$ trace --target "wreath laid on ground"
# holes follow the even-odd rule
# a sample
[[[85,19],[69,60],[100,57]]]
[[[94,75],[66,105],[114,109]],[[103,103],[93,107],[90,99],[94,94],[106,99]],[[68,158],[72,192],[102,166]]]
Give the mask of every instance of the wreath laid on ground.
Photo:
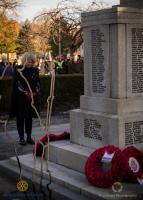
[[[40,141],[45,145],[47,143],[48,139],[49,136],[49,141],[55,141],[65,139],[69,139],[70,137],[70,133],[65,131],[65,132],[59,134],[55,134],[49,133],[47,134],[39,140],[36,144],[36,156],[40,156],[42,155],[43,147],[40,142]],[[33,150],[33,155],[35,152],[35,147]]]
[[[143,179],[143,153],[139,150],[133,146],[130,146],[126,148],[123,151],[123,155],[125,159],[126,168],[126,172],[125,177],[124,176],[125,181],[129,182],[134,183],[138,182],[138,179]]]
[[[115,182],[119,182],[126,181],[133,183],[139,182],[139,179],[143,180],[143,152],[132,146],[125,148],[122,152],[118,147],[112,146],[105,146],[94,151],[88,158],[85,164],[85,174],[87,178],[87,179],[91,184],[97,186],[95,187],[106,188],[111,187]],[[46,144],[48,140],[48,136],[49,137],[49,141],[55,141],[65,139],[69,139],[70,137],[70,133],[65,131],[66,132],[64,132],[60,134],[55,134],[49,133],[47,134],[39,140],[36,144],[36,156],[40,156],[42,155],[43,147],[40,142],[40,141],[44,144]],[[103,168],[104,163],[107,163],[108,169]],[[35,147],[33,150],[33,155],[35,152]]]
[[[85,174],[89,182],[94,185],[101,188],[107,188],[111,186],[116,182],[120,182],[122,181],[126,170],[125,169],[126,167],[125,162],[122,151],[118,148],[114,146],[105,146],[107,147],[100,148],[94,151],[88,158],[85,165]],[[103,171],[102,169],[103,159],[105,156],[106,153],[110,158],[110,156],[112,157],[111,161],[109,158],[108,162],[110,160],[110,164],[111,166],[107,171]]]

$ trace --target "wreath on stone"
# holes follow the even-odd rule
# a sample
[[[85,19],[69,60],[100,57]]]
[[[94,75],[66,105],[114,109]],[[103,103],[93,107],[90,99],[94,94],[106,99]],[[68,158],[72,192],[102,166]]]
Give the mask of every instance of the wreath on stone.
[[[40,156],[42,155],[43,147],[40,142],[40,141],[45,145],[47,143],[48,139],[49,136],[49,141],[55,141],[65,139],[69,139],[70,137],[70,133],[65,131],[64,132],[59,134],[55,134],[49,133],[47,134],[39,140],[36,144],[36,156]],[[32,153],[33,152],[34,155],[35,153],[35,148],[34,146]]]
[[[95,187],[106,188],[110,187],[116,182],[120,182],[123,180],[124,176],[126,170],[124,169],[126,168],[125,161],[122,151],[118,148],[114,146],[105,146],[105,147],[95,150],[88,158],[85,164],[85,174],[87,178],[87,179],[91,184],[97,186]],[[106,171],[103,170],[102,167],[104,161],[106,161],[106,155],[108,159],[107,160],[109,163],[110,161],[110,168]],[[111,158],[112,156],[112,160]]]
[[[132,183],[137,183],[138,181],[138,179],[143,179],[143,155],[142,151],[139,150],[133,146],[128,146],[130,147],[126,147],[123,151],[122,150],[125,161],[126,167],[126,173],[124,179],[126,181]]]

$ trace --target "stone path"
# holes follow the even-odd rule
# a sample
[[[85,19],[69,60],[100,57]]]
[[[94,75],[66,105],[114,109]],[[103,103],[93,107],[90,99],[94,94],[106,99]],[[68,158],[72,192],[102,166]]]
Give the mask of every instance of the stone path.
[[[4,127],[1,123],[0,125],[0,160],[3,160],[8,159],[13,156],[15,156],[14,150],[13,147],[12,142],[9,137],[8,137],[4,131]],[[19,155],[27,154],[32,152],[33,146],[28,144],[26,146],[22,146],[18,144],[18,136],[16,128],[16,124],[14,120],[13,120],[9,122],[7,126],[8,134],[13,140],[15,143],[18,154]],[[69,117],[66,115],[57,115],[52,117],[51,122],[52,125],[51,126],[50,132],[55,133],[60,133],[64,131],[65,130],[69,131]],[[2,183],[2,185],[0,188],[0,200],[21,200],[22,198],[19,199],[15,198],[9,198],[8,196],[3,199],[3,194],[9,192],[16,191],[17,189],[15,184],[13,184],[13,181],[9,179],[6,175],[6,171],[5,173],[1,173],[0,171],[0,183]],[[40,129],[39,127],[38,129],[39,123],[37,119],[34,119],[33,122],[33,134],[32,134],[36,141],[42,137],[45,133],[42,133]],[[44,123],[44,121],[42,118],[42,122]]]
[[[13,147],[12,146],[12,142],[8,136],[6,134],[4,130],[4,125],[0,124],[0,160],[7,159],[14,155]],[[21,155],[21,154],[30,153],[31,149],[32,151],[33,146],[30,145],[22,146],[18,144],[18,139],[19,141],[18,134],[16,128],[16,124],[14,119],[7,124],[7,127],[8,135],[12,138],[16,145],[18,153]],[[54,133],[60,133],[63,129],[64,128],[66,129],[66,125],[65,128],[62,124],[69,123],[69,117],[66,115],[55,115],[57,116],[53,116],[51,120],[51,131],[54,131]],[[38,119],[34,119],[33,122],[33,128],[32,135],[35,140],[37,140],[41,138],[46,133],[42,133],[39,126],[39,122]],[[45,122],[45,119],[42,119],[42,124],[46,123]]]

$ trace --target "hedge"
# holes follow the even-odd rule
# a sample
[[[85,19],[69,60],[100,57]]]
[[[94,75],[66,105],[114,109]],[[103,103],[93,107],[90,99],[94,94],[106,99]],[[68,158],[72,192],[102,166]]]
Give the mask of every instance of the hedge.
[[[79,107],[79,101],[80,97],[83,93],[84,84],[83,83],[84,79],[82,74],[74,74],[70,75],[56,75],[55,90],[55,96],[53,106],[53,111],[62,111],[71,109]],[[0,80],[0,95],[2,95],[2,98],[0,102],[0,112],[8,112],[8,111],[10,107],[10,99],[11,93],[12,79],[10,78],[5,78],[2,80]],[[49,97],[50,87],[50,80],[51,80],[50,76],[41,76],[41,108],[42,110],[46,109],[47,103],[46,104],[48,95]]]

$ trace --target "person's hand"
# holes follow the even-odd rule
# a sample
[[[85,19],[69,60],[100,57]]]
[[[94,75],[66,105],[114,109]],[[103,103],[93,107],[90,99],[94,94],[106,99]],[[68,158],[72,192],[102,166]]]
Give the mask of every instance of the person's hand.
[[[33,97],[34,98],[37,94],[38,93],[34,92],[30,93],[32,92],[29,92],[25,93],[25,94],[29,101],[30,100],[31,102],[32,99],[32,95]]]

